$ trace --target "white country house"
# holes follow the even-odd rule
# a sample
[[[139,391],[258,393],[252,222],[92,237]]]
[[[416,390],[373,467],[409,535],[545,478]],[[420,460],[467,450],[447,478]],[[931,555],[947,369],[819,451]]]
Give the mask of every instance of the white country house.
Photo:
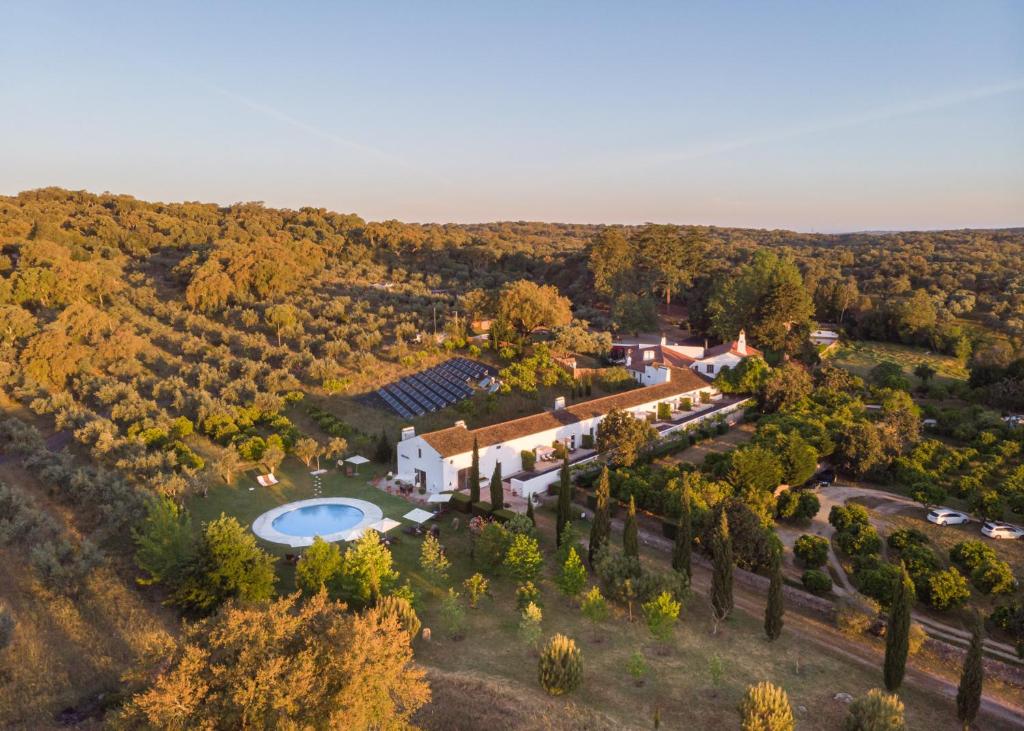
[[[570,462],[577,463],[593,458],[598,425],[613,408],[628,411],[635,416],[656,421],[659,404],[667,404],[672,417],[654,426],[663,432],[714,414],[721,397],[711,384],[692,370],[651,364],[648,376],[652,384],[617,394],[569,405],[561,398],[550,411],[475,429],[468,429],[463,421],[443,430],[416,435],[413,427],[406,427],[397,448],[397,472],[410,477],[430,494],[466,488],[474,442],[478,443],[481,477],[489,477],[500,461],[505,484],[515,496],[528,497],[545,489],[556,480],[561,462],[552,458],[552,444],[560,442],[570,449]],[[533,452],[537,459],[534,469],[524,471],[523,451]]]
[[[741,329],[736,340],[711,347],[687,345],[669,345],[663,336],[660,343],[614,344],[613,355],[617,354],[636,381],[644,385],[657,383],[658,372],[649,370],[649,366],[688,368],[712,380],[724,369],[734,367],[747,357],[762,355],[760,351],[747,344],[745,332]]]

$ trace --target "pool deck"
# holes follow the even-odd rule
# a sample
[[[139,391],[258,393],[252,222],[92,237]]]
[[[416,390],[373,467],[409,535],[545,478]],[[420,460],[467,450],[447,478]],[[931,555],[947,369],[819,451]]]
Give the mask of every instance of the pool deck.
[[[287,545],[291,547],[303,547],[311,545],[316,535],[296,536],[283,533],[273,527],[273,521],[284,514],[300,508],[324,505],[344,505],[360,510],[363,514],[363,518],[360,522],[341,531],[320,536],[324,541],[333,542],[344,540],[347,535],[353,532],[360,532],[383,518],[383,512],[379,507],[367,501],[343,497],[323,497],[290,502],[267,511],[256,518],[252,525],[253,533],[260,538],[270,542]]]

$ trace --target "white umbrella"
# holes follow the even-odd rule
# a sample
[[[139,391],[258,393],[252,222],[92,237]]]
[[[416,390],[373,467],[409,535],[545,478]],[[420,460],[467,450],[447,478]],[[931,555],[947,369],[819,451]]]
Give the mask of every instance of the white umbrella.
[[[437,493],[431,494],[428,498],[428,503],[446,503],[450,501],[452,497],[453,493],[449,492],[444,493]]]
[[[434,514],[425,510],[417,508],[402,516],[406,519],[414,522],[420,524],[432,518]]]
[[[400,525],[400,522],[389,518],[384,518],[368,526],[371,529],[383,534]]]
[[[359,455],[354,456],[346,459],[345,461],[355,465],[367,464],[370,460],[364,457]]]
[[[400,473],[393,476],[393,481],[398,482],[402,482],[412,484],[416,482],[416,477],[414,473]]]
[[[368,526],[365,528],[356,528],[349,531],[342,536],[342,539],[346,541],[354,541],[360,539],[363,535],[366,529],[373,526]]]

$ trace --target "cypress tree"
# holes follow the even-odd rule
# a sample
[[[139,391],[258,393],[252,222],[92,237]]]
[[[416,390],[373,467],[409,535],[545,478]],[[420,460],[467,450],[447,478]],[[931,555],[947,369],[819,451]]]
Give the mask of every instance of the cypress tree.
[[[568,455],[563,456],[563,465],[561,470],[556,522],[556,546],[561,546],[562,535],[565,525],[570,521],[571,489],[571,484],[569,474],[569,468]]]
[[[783,583],[782,570],[782,559],[781,550],[778,546],[773,553],[771,571],[771,575],[765,612],[764,629],[769,640],[776,640],[782,632],[784,608],[782,587]]]
[[[596,508],[591,529],[589,542],[588,561],[593,567],[595,557],[599,549],[607,543],[610,532],[610,478],[609,471],[606,465],[601,473],[596,490]]]
[[[971,641],[965,658],[956,698],[958,718],[966,731],[975,718],[980,707],[984,674],[982,659],[983,643],[983,628],[980,618],[975,614]]]
[[[692,547],[692,515],[690,489],[688,484],[684,483],[681,498],[681,511],[677,528],[672,560],[673,569],[686,577],[688,581],[692,578],[691,553]]]
[[[536,527],[536,521],[534,513],[532,496],[527,499],[528,505],[526,513],[527,518],[529,518],[532,524]]]
[[[727,516],[724,506],[719,508],[718,523],[713,539],[713,570],[711,590],[711,600],[713,611],[714,626],[713,630],[716,635],[720,624],[733,610],[733,565],[732,546]]]
[[[474,437],[471,466],[469,475],[470,491],[470,498],[472,504],[480,501],[480,475],[478,439]]]
[[[886,636],[886,648],[884,664],[884,682],[888,691],[895,692],[900,686],[904,676],[909,647],[909,635],[911,620],[911,610],[915,596],[914,585],[904,565],[901,564],[900,574],[890,608]]]
[[[392,450],[390,442],[388,438],[386,429],[383,429],[377,443],[375,453],[375,461],[381,464],[390,464],[392,460]]]
[[[625,555],[639,557],[638,531],[635,501],[631,494],[627,517],[624,528],[623,535],[623,546]]]
[[[490,487],[490,499],[492,510],[496,510],[503,509],[504,506],[502,482],[503,483],[501,463],[497,462],[491,478]]]

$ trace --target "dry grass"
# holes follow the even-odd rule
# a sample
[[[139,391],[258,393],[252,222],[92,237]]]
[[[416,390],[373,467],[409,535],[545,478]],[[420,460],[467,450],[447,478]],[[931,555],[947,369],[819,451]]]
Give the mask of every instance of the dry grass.
[[[832,362],[861,376],[866,376],[873,367],[884,361],[892,361],[901,365],[905,374],[910,377],[912,383],[917,383],[912,372],[917,365],[924,363],[936,368],[938,380],[965,380],[968,374],[963,364],[954,357],[938,354],[922,348],[889,343],[869,341],[856,341],[843,344],[831,358]]]

